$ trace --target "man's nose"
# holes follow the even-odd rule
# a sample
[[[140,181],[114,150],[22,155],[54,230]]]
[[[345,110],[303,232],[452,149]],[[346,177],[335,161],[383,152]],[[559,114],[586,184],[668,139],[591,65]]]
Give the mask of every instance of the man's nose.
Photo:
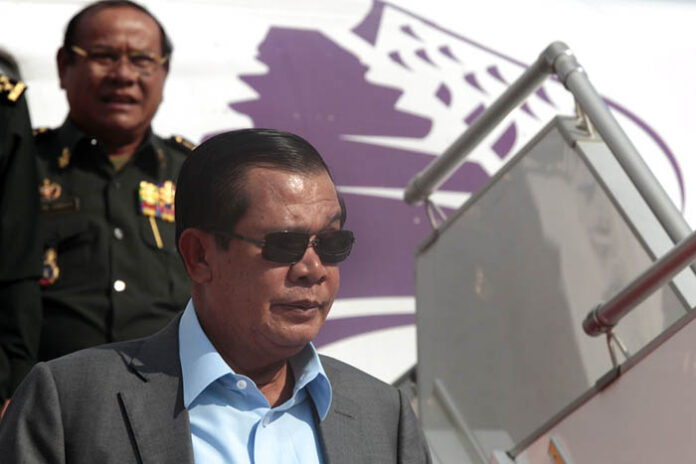
[[[120,55],[118,61],[115,62],[111,71],[112,76],[119,80],[128,82],[137,80],[139,73],[131,62],[129,57],[125,53]]]
[[[327,270],[325,266],[322,262],[313,246],[309,246],[306,250],[301,260],[290,266],[289,273],[289,279],[297,285],[308,286],[319,284],[325,281],[327,277]]]

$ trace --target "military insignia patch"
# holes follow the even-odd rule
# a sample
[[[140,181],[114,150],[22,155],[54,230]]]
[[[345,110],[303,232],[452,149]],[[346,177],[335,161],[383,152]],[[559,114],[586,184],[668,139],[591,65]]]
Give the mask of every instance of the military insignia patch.
[[[60,274],[60,270],[57,264],[57,251],[53,248],[49,248],[45,250],[43,264],[42,276],[39,280],[40,285],[44,286],[48,286],[53,284],[59,278]]]
[[[197,147],[194,144],[180,136],[174,136],[174,140],[178,143],[191,150],[192,150]]]
[[[47,178],[45,178],[39,188],[40,197],[42,201],[46,202],[50,202],[56,200],[61,196],[62,192],[62,187],[58,183],[54,182]]]
[[[20,97],[26,88],[26,86],[22,81],[15,82],[10,79],[5,74],[0,74],[0,93],[9,101],[13,103],[17,101]]]

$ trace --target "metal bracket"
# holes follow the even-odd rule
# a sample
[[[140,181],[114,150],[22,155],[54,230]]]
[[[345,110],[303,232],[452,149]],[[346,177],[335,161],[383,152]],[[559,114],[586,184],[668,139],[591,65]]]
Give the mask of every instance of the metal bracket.
[[[437,231],[439,225],[447,219],[447,217],[438,205],[436,205],[429,197],[425,199],[425,207],[426,213],[432,228]],[[440,221],[435,217],[436,213]]]
[[[606,333],[606,340],[609,353],[613,368],[618,367],[618,362],[614,346],[618,347],[625,360],[626,360],[631,356],[629,351],[619,337],[614,333],[612,329],[609,329]]]
[[[585,112],[577,99],[575,99],[575,110],[577,119],[576,122],[576,128],[583,131],[587,133],[590,138],[594,138],[595,136],[596,130],[590,119],[588,114]]]

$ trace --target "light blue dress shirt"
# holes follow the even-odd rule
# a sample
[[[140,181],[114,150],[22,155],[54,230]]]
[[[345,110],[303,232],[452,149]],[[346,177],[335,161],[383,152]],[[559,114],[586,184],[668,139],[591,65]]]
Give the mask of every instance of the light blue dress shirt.
[[[213,346],[199,324],[192,301],[189,301],[179,324],[179,355],[182,369],[184,406],[189,410],[194,458],[197,464],[248,463],[263,464],[267,463],[300,464],[324,462],[315,418],[314,407],[321,421],[325,418],[331,402],[331,388],[316,351],[311,343],[289,361],[296,379],[292,397],[280,406],[272,408],[250,378],[235,373],[225,362]]]

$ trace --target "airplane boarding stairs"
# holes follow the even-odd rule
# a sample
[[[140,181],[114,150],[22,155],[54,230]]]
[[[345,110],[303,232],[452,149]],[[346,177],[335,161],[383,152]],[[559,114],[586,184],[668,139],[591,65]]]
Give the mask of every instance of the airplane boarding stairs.
[[[416,291],[418,348],[417,409],[436,463],[648,463],[691,460],[696,454],[696,332],[691,310],[696,304],[696,273],[688,265],[696,256],[696,237],[653,177],[564,44],[554,43],[448,150],[410,183],[404,198],[411,204],[425,201],[435,230],[416,251]],[[487,184],[441,224],[437,224],[435,206],[427,199],[482,138],[550,74],[555,73],[575,97],[581,112],[577,117],[556,117],[527,144]]]

